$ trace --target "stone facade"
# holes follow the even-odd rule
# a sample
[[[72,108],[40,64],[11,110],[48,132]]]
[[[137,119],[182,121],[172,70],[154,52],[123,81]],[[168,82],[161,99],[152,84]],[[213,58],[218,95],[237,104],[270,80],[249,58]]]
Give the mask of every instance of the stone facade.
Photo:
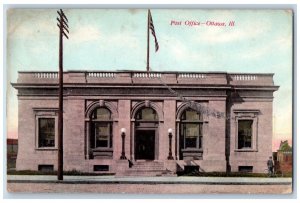
[[[200,171],[211,172],[239,171],[248,170],[254,172],[265,172],[267,158],[272,155],[272,111],[273,93],[279,88],[273,84],[273,74],[240,74],[216,73],[165,72],[87,72],[70,71],[64,73],[64,132],[63,136],[64,150],[64,171],[73,170],[100,173],[104,171],[120,174],[146,159],[157,163],[153,168],[175,172],[191,165],[198,166]],[[12,84],[18,91],[19,125],[18,123],[19,147],[17,162],[17,170],[38,170],[45,166],[49,166],[57,170],[57,142],[58,76],[57,72],[20,72],[17,83]],[[44,118],[52,118],[55,123],[52,127],[55,137],[51,147],[41,147],[39,121]],[[96,109],[107,109],[110,115],[109,120],[102,121],[102,114],[95,114]],[[121,128],[125,131],[124,145],[126,160],[121,160],[122,147]],[[196,116],[199,120],[191,121],[182,117],[187,110],[188,115]],[[109,135],[100,136],[99,129],[106,131]],[[168,159],[170,142],[172,159]],[[147,120],[149,115],[155,115],[151,121]],[[99,138],[99,145],[108,147],[96,147]],[[143,170],[143,165],[136,170]],[[102,123],[109,127],[101,127]],[[198,110],[190,106],[195,105]],[[141,154],[136,154],[139,149]],[[141,119],[136,115],[142,115]]]

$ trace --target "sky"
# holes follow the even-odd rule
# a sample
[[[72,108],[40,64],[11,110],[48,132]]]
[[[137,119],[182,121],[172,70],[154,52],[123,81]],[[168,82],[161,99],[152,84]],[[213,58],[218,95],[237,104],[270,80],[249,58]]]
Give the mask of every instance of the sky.
[[[200,72],[219,71],[233,73],[274,73],[274,83],[281,87],[274,93],[273,114],[273,150],[277,149],[281,140],[289,140],[291,145],[292,132],[292,12],[288,10],[206,10],[188,9],[184,10],[170,9],[151,9],[152,17],[159,46],[158,53],[154,49],[154,38],[150,35],[150,66],[152,71],[193,71]],[[147,10],[141,9],[126,9],[122,10],[114,9],[63,9],[69,21],[69,40],[64,40],[64,70],[146,70],[147,24]],[[8,137],[17,138],[18,113],[17,102],[17,91],[11,87],[10,82],[17,82],[17,71],[58,71],[58,29],[56,20],[57,14],[55,9],[12,9],[7,11],[7,125]],[[225,22],[227,26],[206,26],[207,21],[214,22]],[[184,24],[188,21],[204,23],[199,26],[189,26]],[[172,21],[181,22],[181,25],[171,25]],[[229,21],[234,21],[234,26],[228,26]]]

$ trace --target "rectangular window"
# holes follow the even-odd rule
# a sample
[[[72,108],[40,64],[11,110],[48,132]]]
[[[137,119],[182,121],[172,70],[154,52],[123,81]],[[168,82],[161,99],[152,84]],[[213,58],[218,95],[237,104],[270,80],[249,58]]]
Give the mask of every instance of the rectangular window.
[[[95,141],[96,147],[103,147],[105,148],[110,147],[111,128],[111,124],[109,123],[95,123],[95,137],[96,143]]]
[[[47,172],[54,171],[54,166],[52,165],[38,165],[38,171]]]
[[[186,137],[198,137],[199,135],[199,129],[200,125],[198,124],[186,124]]]
[[[94,171],[109,171],[109,165],[94,165]]]
[[[252,128],[253,120],[239,120],[238,123],[238,149],[249,148],[253,147],[252,146]]]
[[[238,169],[239,167],[239,172],[242,172],[249,173],[253,172],[253,166],[239,166]]]
[[[185,124],[181,124],[181,134],[183,137],[183,143],[184,149],[190,148],[194,148],[197,149],[202,148],[202,124],[196,123],[183,123]]]
[[[199,165],[185,165],[184,168],[184,172],[188,174],[188,173],[199,172],[199,167],[200,169]]]
[[[55,118],[39,118],[38,121],[38,147],[55,147]]]

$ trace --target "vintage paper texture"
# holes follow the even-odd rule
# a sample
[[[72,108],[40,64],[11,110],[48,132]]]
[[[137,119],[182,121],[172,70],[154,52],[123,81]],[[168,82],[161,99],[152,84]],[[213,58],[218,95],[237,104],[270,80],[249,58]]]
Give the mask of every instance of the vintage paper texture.
[[[154,38],[150,30],[150,72],[170,71],[197,72],[260,73],[274,73],[274,85],[281,87],[274,94],[272,121],[273,125],[272,150],[277,151],[281,140],[288,140],[292,145],[292,74],[293,12],[289,10],[221,10],[185,9],[152,9],[151,13],[159,48],[156,53]],[[64,71],[115,71],[119,70],[146,71],[147,35],[147,10],[143,9],[63,9],[69,20],[69,40],[64,39]],[[9,83],[17,83],[18,71],[58,71],[58,29],[56,20],[57,14],[55,9],[8,9],[7,14],[7,72],[8,76],[7,93],[7,138],[18,138],[18,116],[23,113],[18,109],[17,90]],[[195,126],[187,131],[188,137],[198,136],[199,126]],[[109,128],[99,127],[99,131],[107,136]],[[278,190],[279,194],[284,191]]]

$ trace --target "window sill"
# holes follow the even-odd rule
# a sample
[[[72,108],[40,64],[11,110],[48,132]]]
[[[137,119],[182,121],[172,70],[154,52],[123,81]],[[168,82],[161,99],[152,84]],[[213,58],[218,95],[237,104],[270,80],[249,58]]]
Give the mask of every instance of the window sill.
[[[181,151],[183,159],[184,160],[202,160],[203,158],[203,149],[198,149],[196,148],[192,149],[194,148],[191,148],[187,149],[182,149]]]
[[[35,148],[36,151],[55,151],[59,149],[55,147],[44,147],[42,148]]]
[[[233,151],[238,152],[258,152],[258,150],[256,149],[248,148],[245,148],[241,149],[236,149]]]
[[[113,149],[111,148],[93,148],[95,149],[91,149],[91,154],[90,159],[112,159],[113,157]]]
[[[113,150],[113,148],[103,148],[97,147],[99,148],[92,148],[91,150],[94,152],[112,152]]]
[[[181,149],[182,152],[203,152],[203,149],[195,148],[188,148],[184,149]]]

